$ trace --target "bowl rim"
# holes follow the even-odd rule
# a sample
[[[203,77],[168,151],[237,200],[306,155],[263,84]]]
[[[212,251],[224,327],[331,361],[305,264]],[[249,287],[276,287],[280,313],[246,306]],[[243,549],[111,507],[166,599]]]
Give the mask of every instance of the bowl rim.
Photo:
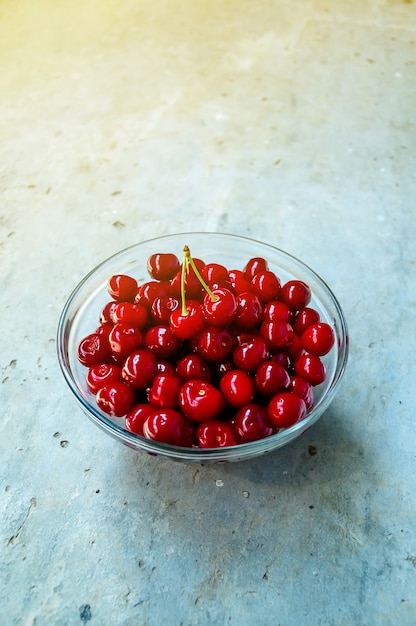
[[[190,231],[173,233],[142,240],[117,251],[93,267],[77,284],[70,293],[60,314],[56,334],[56,346],[59,365],[65,381],[86,415],[103,430],[129,447],[142,450],[154,455],[166,457],[181,461],[221,461],[249,459],[278,449],[296,438],[315,423],[326,410],[332,401],[345,372],[349,354],[349,341],[348,326],[341,305],[330,287],[310,266],[292,254],[272,244],[247,236],[223,232],[205,231]],[[244,241],[248,244],[260,246],[263,250],[268,249],[283,256],[311,276],[324,291],[331,301],[338,315],[340,327],[339,331],[343,340],[338,347],[338,358],[333,380],[320,401],[305,418],[288,428],[282,429],[275,434],[263,439],[221,448],[204,448],[175,446],[149,439],[129,431],[113,421],[92,404],[87,401],[80,392],[71,370],[69,359],[68,343],[72,322],[68,317],[71,306],[84,286],[100,269],[137,248],[170,239],[184,238],[193,236],[229,238],[239,241]],[[70,321],[69,332],[66,330]]]

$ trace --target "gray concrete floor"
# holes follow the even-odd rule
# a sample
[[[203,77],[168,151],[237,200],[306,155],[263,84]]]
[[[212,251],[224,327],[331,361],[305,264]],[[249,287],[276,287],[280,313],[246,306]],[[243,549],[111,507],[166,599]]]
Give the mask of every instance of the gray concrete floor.
[[[416,5],[410,0],[287,1],[229,0],[94,1],[4,0],[0,6],[0,175],[1,403],[0,440],[1,494],[0,622],[6,626],[96,626],[223,625],[412,625],[416,624],[415,419],[414,398],[416,217],[415,213]],[[351,357],[340,392],[323,418],[296,442],[265,458],[226,466],[184,465],[135,453],[112,440],[83,416],[65,385],[56,360],[55,335],[59,314],[71,290],[88,270],[123,247],[157,235],[191,230],[223,231],[252,236],[287,250],[313,267],[333,289],[344,308],[351,334]]]

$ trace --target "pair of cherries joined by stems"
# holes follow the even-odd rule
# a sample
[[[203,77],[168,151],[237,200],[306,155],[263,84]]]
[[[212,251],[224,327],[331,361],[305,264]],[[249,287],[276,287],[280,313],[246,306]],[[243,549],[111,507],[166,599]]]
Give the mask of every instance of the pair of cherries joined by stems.
[[[155,253],[148,258],[147,267],[151,280],[139,285],[133,276],[118,273],[109,279],[107,287],[111,299],[101,311],[98,328],[79,342],[78,359],[87,368],[86,383],[103,413],[125,420],[126,429],[143,437],[175,446],[213,448],[237,445],[265,438],[302,420],[314,405],[313,388],[324,382],[327,373],[322,358],[333,348],[335,338],[331,325],[321,321],[319,313],[310,306],[311,290],[304,281],[290,280],[283,284],[262,257],[251,258],[242,270],[229,270],[221,264],[204,262],[191,256],[189,248],[185,246],[182,264],[173,253]]]

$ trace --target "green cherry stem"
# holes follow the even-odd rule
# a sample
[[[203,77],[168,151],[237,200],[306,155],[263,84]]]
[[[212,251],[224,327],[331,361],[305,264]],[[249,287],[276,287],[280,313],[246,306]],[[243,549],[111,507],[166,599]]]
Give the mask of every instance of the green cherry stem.
[[[188,315],[186,304],[185,285],[185,275],[188,270],[189,264],[189,259],[186,255],[185,248],[189,249],[186,245],[184,248],[184,253],[181,271],[181,293],[182,313],[183,317]]]
[[[186,305],[185,273],[189,271],[189,265],[191,266],[195,273],[199,281],[204,289],[208,294],[213,302],[217,301],[219,298],[212,291],[206,283],[202,277],[191,255],[189,247],[185,244],[183,251],[183,260],[181,274],[181,291],[182,311],[182,315],[186,316],[188,313]]]

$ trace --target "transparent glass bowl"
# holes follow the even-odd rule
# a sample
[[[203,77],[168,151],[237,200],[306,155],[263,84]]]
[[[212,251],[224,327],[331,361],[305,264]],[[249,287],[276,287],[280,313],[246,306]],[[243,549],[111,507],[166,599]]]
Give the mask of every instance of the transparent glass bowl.
[[[275,247],[255,240],[235,235],[212,233],[185,233],[165,236],[136,244],[112,256],[90,271],[74,290],[65,305],[60,318],[57,334],[57,348],[59,363],[65,379],[79,404],[88,417],[104,431],[122,443],[134,449],[184,462],[197,462],[202,463],[239,461],[256,457],[273,451],[293,441],[316,422],[332,401],[338,388],[346,366],[348,355],[348,335],[347,326],[341,307],[331,290],[317,274],[298,259]],[[183,448],[156,442],[134,434],[124,428],[124,419],[109,417],[96,406],[94,397],[87,388],[85,378],[87,369],[78,362],[77,349],[79,341],[98,327],[100,311],[110,299],[106,287],[108,279],[114,274],[126,274],[134,276],[141,283],[150,279],[146,269],[147,258],[153,253],[174,252],[180,259],[184,245],[188,245],[194,257],[201,258],[207,263],[212,262],[221,263],[229,269],[242,269],[251,257],[264,257],[283,283],[291,279],[303,280],[310,286],[312,293],[311,306],[319,312],[322,321],[329,323],[334,331],[336,339],[333,349],[323,358],[327,372],[325,383],[314,389],[315,402],[313,408],[304,420],[265,439],[230,447],[214,449]]]

